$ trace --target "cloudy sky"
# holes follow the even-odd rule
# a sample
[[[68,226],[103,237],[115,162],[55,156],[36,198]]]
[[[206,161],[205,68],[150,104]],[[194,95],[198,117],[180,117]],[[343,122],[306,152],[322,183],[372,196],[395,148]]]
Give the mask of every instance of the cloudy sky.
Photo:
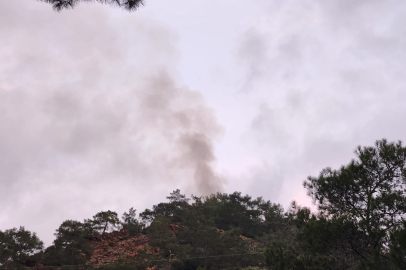
[[[406,141],[406,16],[406,2],[401,0],[319,0],[253,1],[233,0],[146,0],[146,6],[133,13],[98,4],[79,4],[76,9],[55,13],[50,5],[33,0],[0,0],[0,230],[22,225],[38,234],[47,244],[51,244],[54,231],[64,219],[83,220],[102,210],[115,210],[120,215],[132,206],[140,211],[161,201],[174,189],[179,188],[188,195],[206,195],[211,193],[240,191],[288,206],[293,199],[306,206],[312,205],[301,185],[308,175],[316,175],[326,166],[335,168],[349,162],[357,145],[373,145],[374,141],[383,138]]]

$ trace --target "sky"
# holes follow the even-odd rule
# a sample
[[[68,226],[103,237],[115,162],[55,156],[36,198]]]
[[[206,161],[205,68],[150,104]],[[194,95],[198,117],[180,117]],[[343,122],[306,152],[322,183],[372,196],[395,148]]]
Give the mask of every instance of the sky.
[[[391,141],[406,140],[406,68],[406,2],[401,0],[337,0],[235,1],[215,0],[145,0],[145,6],[134,13],[100,4],[81,3],[75,9],[55,12],[49,4],[33,0],[0,0],[0,230],[21,226],[36,233],[48,245],[53,242],[55,229],[66,219],[83,220],[103,210],[114,210],[120,215],[132,206],[140,212],[164,200],[169,193],[178,188],[187,195],[207,195],[217,192],[240,192],[282,204],[286,209],[293,200],[304,206],[314,207],[301,183],[309,176],[316,176],[325,167],[338,168],[355,157],[353,152],[358,145],[370,146],[384,137]]]

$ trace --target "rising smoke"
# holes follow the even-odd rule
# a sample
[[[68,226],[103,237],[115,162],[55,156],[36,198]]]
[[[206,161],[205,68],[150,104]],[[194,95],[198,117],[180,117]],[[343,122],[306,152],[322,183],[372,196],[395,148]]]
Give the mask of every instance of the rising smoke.
[[[146,207],[179,186],[186,192],[204,195],[222,190],[223,179],[213,169],[215,159],[213,141],[220,135],[221,129],[213,113],[205,104],[201,94],[177,83],[176,64],[177,60],[176,35],[166,29],[147,20],[122,13],[112,24],[111,19],[102,6],[86,6],[64,13],[53,13],[46,4],[33,1],[22,1],[0,2],[0,48],[0,177],[1,181],[0,198],[1,210],[0,229],[27,224],[49,243],[52,232],[65,218],[82,219],[104,209],[122,211],[131,206]]]

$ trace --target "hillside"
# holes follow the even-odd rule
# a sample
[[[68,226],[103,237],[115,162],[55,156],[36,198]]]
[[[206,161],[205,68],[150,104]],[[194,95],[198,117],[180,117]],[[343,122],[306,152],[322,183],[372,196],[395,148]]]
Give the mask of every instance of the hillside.
[[[45,249],[37,236],[23,227],[0,231],[0,268],[5,269],[26,266],[42,270],[65,269],[133,270],[162,269],[182,270],[259,269],[267,268],[280,270],[289,269],[334,270],[349,269],[353,270],[406,269],[406,150],[401,143],[390,143],[378,140],[376,147],[357,148],[359,159],[335,171],[326,167],[318,177],[310,177],[303,183],[309,194],[317,203],[318,211],[313,213],[307,207],[301,207],[294,202],[286,211],[278,204],[235,192],[231,194],[219,193],[204,197],[187,197],[178,190],[171,192],[166,201],[153,206],[137,215],[133,207],[123,214],[121,220],[115,211],[102,211],[83,221],[65,220],[56,231],[54,243]]]
[[[156,253],[156,250],[148,246],[148,239],[145,235],[141,234],[135,236],[131,236],[127,230],[123,229],[122,230],[104,234],[93,238],[89,240],[89,244],[93,251],[91,256],[87,263],[96,267],[105,264],[110,264],[115,262],[121,258],[132,258],[136,257],[140,250],[147,248],[149,253]]]

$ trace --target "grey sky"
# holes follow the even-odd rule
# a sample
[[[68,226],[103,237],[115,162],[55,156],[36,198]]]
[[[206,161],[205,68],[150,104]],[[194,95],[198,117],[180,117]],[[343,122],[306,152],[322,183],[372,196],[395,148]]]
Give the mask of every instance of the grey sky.
[[[232,192],[237,190],[287,205],[294,199],[305,205],[311,205],[301,182],[327,166],[336,167],[350,161],[356,145],[372,145],[376,139],[405,140],[406,79],[403,75],[406,63],[406,23],[403,15],[406,10],[405,1],[324,1],[320,0],[258,1],[193,1],[179,0],[167,1],[149,0],[144,8],[134,13],[96,4],[81,4],[75,9],[55,14],[49,5],[32,0],[0,0],[0,229],[24,225],[50,244],[53,232],[63,220],[89,218],[98,211],[110,209],[121,213],[133,207],[140,211],[164,199],[170,191],[179,188],[188,194],[200,195],[218,191]]]

